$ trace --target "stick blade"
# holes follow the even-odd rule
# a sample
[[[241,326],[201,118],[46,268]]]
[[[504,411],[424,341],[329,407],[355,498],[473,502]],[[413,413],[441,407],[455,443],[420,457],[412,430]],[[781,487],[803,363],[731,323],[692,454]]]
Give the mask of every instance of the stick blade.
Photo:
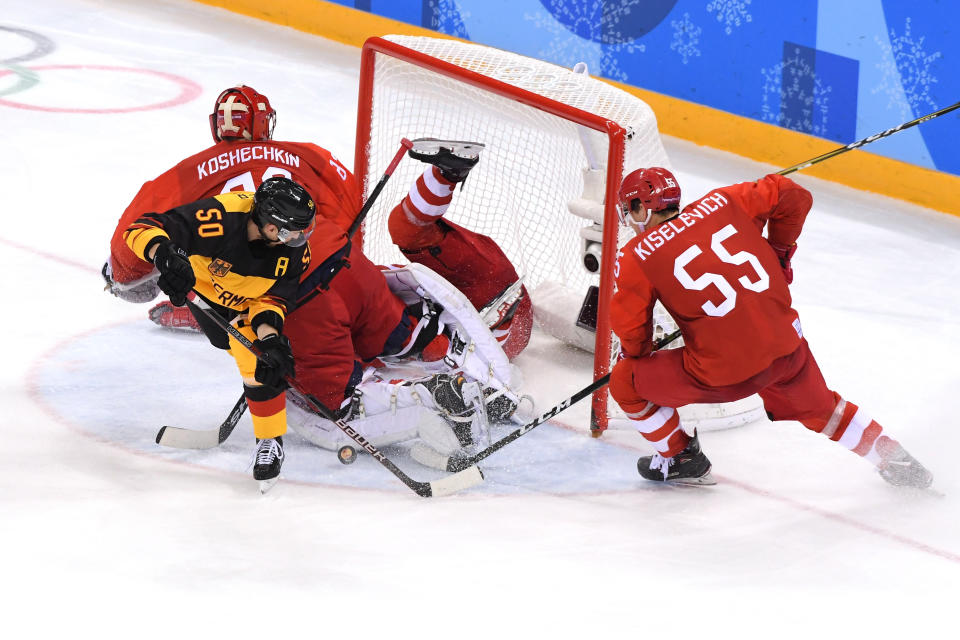
[[[220,430],[204,431],[193,430],[164,425],[159,431],[156,437],[156,443],[162,446],[183,449],[208,449],[217,447],[220,443]]]
[[[429,483],[432,492],[432,496],[437,497],[453,494],[466,489],[479,485],[485,480],[480,468],[474,465],[462,471],[442,479],[435,481]]]

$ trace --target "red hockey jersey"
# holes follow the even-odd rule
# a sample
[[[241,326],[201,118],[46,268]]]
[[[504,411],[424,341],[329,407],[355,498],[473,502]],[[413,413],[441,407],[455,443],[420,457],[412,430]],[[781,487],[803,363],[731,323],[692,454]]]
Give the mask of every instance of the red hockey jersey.
[[[266,179],[276,176],[287,177],[303,185],[316,201],[318,215],[333,221],[342,229],[347,230],[362,206],[362,196],[354,176],[325,149],[310,143],[272,141],[241,142],[223,141],[184,160],[155,179],[145,183],[120,218],[111,241],[111,260],[114,280],[125,284],[147,275],[153,266],[140,260],[124,243],[123,232],[144,213],[161,213],[186,203],[232,191],[254,191]]]
[[[772,361],[795,350],[802,336],[798,316],[791,306],[791,296],[777,257],[761,234],[765,225],[771,242],[789,246],[796,241],[813,200],[809,192],[789,179],[773,173],[757,181],[719,188],[685,207],[680,214],[632,239],[619,253],[616,267],[617,291],[612,299],[611,322],[627,356],[645,356],[652,348],[652,315],[655,302],[659,299],[681,328],[685,343],[683,360],[686,371],[707,386],[722,386],[740,382],[767,368]]]

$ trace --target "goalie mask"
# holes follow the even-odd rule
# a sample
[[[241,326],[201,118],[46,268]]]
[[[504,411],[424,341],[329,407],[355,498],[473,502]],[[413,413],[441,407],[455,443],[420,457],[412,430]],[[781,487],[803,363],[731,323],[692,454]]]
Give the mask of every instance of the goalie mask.
[[[675,177],[669,170],[659,167],[652,167],[633,171],[624,178],[621,184],[619,192],[619,198],[621,206],[619,210],[621,224],[626,225],[635,200],[639,200],[647,211],[647,218],[641,225],[645,225],[649,220],[650,214],[661,210],[679,207],[681,191]]]
[[[297,247],[306,243],[314,227],[316,207],[314,200],[302,185],[287,178],[281,177],[273,177],[263,182],[254,194],[254,203],[252,211],[252,217],[256,225],[262,230],[268,224],[277,225],[279,241],[290,246]]]
[[[251,141],[272,140],[276,115],[267,98],[250,87],[242,85],[224,90],[216,100],[213,113],[209,116],[212,135],[216,143],[226,139],[237,139]]]

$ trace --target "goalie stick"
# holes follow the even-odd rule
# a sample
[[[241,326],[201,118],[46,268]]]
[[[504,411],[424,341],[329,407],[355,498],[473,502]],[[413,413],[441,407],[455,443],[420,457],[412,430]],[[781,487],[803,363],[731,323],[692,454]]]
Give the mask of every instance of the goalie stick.
[[[470,457],[444,456],[419,443],[415,446],[417,450],[415,458],[423,464],[451,472],[459,472],[476,464],[502,448],[568,408],[608,384],[610,377],[608,373],[553,407],[532,421],[524,425]],[[682,335],[679,329],[665,336],[654,345],[654,350],[659,350]]]
[[[241,395],[225,421],[215,430],[196,430],[164,425],[158,432],[155,440],[158,445],[184,449],[209,449],[220,445],[230,436],[247,407],[244,395]],[[396,154],[352,223],[347,233],[348,242],[360,226],[407,150],[413,148],[413,143],[404,137],[401,141],[401,147]],[[298,301],[299,306],[304,304],[309,298]],[[331,280],[336,271],[327,277]]]
[[[295,394],[316,414],[332,422],[352,440],[381,464],[409,488],[422,497],[449,495],[461,490],[478,485],[483,481],[483,475],[477,466],[467,466],[453,475],[436,481],[424,482],[413,480],[348,424],[338,417],[318,400],[303,389],[295,378],[287,376],[285,380]],[[195,301],[187,300],[186,304],[192,309],[204,314],[259,359],[263,356],[262,352],[245,336],[210,307],[198,293]]]

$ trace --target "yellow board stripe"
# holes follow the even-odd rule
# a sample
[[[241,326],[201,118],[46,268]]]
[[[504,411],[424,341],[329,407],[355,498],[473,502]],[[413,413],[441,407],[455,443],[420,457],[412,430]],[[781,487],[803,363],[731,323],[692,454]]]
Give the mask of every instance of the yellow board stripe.
[[[679,99],[610,81],[610,83],[646,101],[657,115],[659,130],[663,133],[740,155],[781,168],[789,167],[842,146],[837,143]],[[854,150],[805,169],[802,173],[863,190],[881,194],[960,216],[960,200],[953,197],[960,189],[960,176],[928,169],[861,150]],[[450,38],[444,34],[343,6],[318,0],[193,0],[200,3],[214,6],[358,47],[369,37],[390,34],[414,35]],[[892,122],[885,127],[892,127],[902,123]]]

